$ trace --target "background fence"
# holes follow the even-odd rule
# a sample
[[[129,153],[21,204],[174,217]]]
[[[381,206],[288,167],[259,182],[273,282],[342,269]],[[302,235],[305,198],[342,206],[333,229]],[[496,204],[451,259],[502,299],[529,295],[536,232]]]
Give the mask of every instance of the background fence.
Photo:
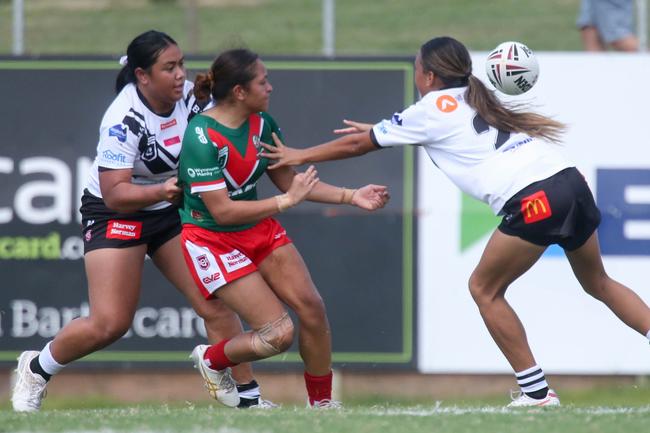
[[[120,56],[128,43],[135,35],[151,28],[163,30],[173,36],[187,53],[213,56],[218,51],[238,45],[245,45],[264,55],[322,55],[325,46],[337,55],[412,55],[423,41],[437,35],[452,35],[465,43],[471,50],[489,50],[505,40],[521,40],[534,50],[582,51],[580,35],[575,24],[581,0],[492,0],[488,1],[428,0],[411,0],[400,2],[389,0],[338,1],[333,15],[331,42],[324,33],[323,0],[30,0],[24,2],[23,50],[25,55],[33,56],[71,54]],[[12,54],[14,40],[12,19],[13,13],[12,0],[0,0],[0,54]]]

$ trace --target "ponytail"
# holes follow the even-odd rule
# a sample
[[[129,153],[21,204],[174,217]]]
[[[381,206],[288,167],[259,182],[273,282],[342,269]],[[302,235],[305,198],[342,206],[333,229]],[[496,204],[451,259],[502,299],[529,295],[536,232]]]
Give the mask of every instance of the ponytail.
[[[234,87],[238,85],[247,87],[251,81],[255,78],[255,68],[259,55],[247,49],[240,48],[228,50],[222,53],[214,60],[207,74],[197,74],[195,81],[195,87],[194,94],[199,101],[205,96],[205,92],[212,97],[214,101],[225,101],[232,97],[231,93]]]
[[[472,75],[468,79],[468,88],[465,94],[466,102],[476,110],[486,123],[500,130],[523,133],[557,143],[561,140],[561,135],[566,131],[566,125],[545,116],[536,113],[524,111],[518,106],[507,107],[495,96],[494,92],[489,90],[480,79]]]
[[[118,74],[115,85],[115,90],[116,94],[120,92],[128,83],[133,83],[137,82],[134,71],[129,64],[125,64],[122,68]]]
[[[195,96],[198,101],[206,101],[210,99],[212,90],[212,84],[211,73],[198,73],[195,78],[194,83],[194,87],[193,92]]]
[[[491,126],[504,131],[525,133],[533,137],[538,137],[554,142],[559,142],[561,135],[566,129],[565,125],[542,115],[522,110],[520,106],[513,105],[506,106],[476,77],[471,74],[472,68],[472,62],[471,57],[467,49],[463,44],[451,37],[444,36],[431,39],[420,47],[420,58],[424,70],[433,72],[442,80],[446,87],[453,87],[468,86],[465,96],[467,103],[478,112],[481,117]]]

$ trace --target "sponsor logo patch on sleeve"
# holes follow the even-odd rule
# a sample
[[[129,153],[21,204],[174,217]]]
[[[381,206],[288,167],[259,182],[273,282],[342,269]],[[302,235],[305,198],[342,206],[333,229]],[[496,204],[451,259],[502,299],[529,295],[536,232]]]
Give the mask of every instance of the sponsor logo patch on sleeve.
[[[126,140],[127,135],[126,132],[126,127],[121,124],[117,124],[109,128],[109,136],[116,137],[118,141],[122,142],[123,144]]]
[[[121,164],[126,164],[126,157],[124,154],[120,153],[116,153],[110,150],[105,150],[101,155],[101,159],[106,162],[116,163]]]

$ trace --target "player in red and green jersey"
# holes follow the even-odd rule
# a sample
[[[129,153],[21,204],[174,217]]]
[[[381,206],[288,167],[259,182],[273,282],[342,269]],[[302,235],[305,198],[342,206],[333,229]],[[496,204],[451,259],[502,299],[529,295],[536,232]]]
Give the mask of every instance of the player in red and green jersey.
[[[200,74],[195,81],[195,94],[198,100],[212,98],[217,104],[191,119],[185,134],[180,158],[179,177],[184,189],[182,243],[185,259],[199,289],[207,299],[219,297],[251,326],[252,330],[211,346],[199,345],[192,351],[192,357],[213,396],[218,397],[220,381],[230,367],[242,362],[266,358],[287,350],[293,341],[293,324],[285,309],[284,303],[296,312],[299,322],[299,351],[304,362],[309,406],[316,408],[337,408],[341,404],[331,399],[331,335],[323,301],[313,283],[302,258],[282,227],[272,216],[298,204],[305,199],[325,203],[350,204],[366,210],[382,208],[389,198],[385,186],[368,185],[356,190],[337,187],[320,182],[313,166],[298,174],[290,167],[266,172],[268,161],[259,155],[262,141],[271,143],[280,130],[267,113],[271,89],[265,66],[256,54],[244,49],[226,51],[214,61],[208,74]],[[265,171],[282,194],[262,200],[257,197],[256,183]]]
[[[185,206],[180,210],[182,222],[194,225],[215,231],[238,231],[253,227],[254,222],[231,225],[219,225],[212,216],[198,193],[226,188],[231,200],[257,200],[257,182],[266,171],[269,159],[258,157],[260,142],[273,143],[272,133],[281,134],[276,122],[267,112],[252,113],[246,122],[239,127],[233,129],[223,125],[213,118],[206,115],[198,115],[187,130],[183,142],[185,150],[179,166],[179,180],[185,187]]]

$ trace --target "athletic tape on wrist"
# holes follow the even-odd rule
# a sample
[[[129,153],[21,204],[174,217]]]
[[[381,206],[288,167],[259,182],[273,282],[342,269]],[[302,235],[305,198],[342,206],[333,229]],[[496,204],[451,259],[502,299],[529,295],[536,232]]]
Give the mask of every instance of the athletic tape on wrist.
[[[275,196],[276,201],[279,212],[284,212],[284,211],[292,206],[291,200],[287,194],[286,193],[284,194]]]

